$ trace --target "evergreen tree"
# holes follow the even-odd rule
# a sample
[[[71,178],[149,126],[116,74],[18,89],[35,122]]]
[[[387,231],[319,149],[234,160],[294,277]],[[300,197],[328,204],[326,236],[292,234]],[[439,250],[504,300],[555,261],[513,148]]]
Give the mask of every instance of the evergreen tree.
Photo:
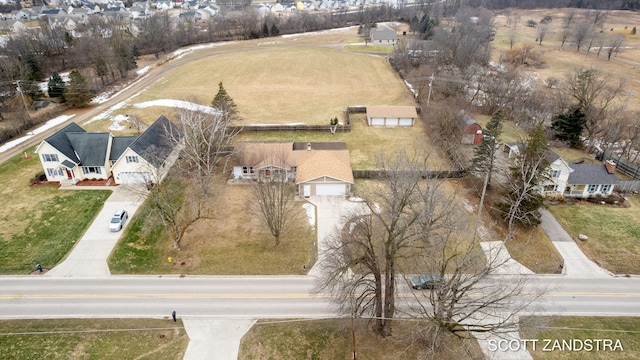
[[[225,116],[226,120],[232,120],[236,119],[238,115],[237,111],[237,107],[233,99],[229,96],[223,85],[221,81],[219,84],[219,90],[212,101],[212,107],[217,109]]]
[[[585,127],[587,121],[586,116],[578,106],[553,118],[552,127],[554,129],[556,137],[564,141],[568,142],[571,147],[578,148],[582,148],[583,144],[580,137]]]
[[[273,23],[271,27],[271,28],[270,32],[271,36],[278,36],[279,34],[279,29],[275,23]]]
[[[65,90],[63,94],[66,101],[71,107],[84,107],[88,105],[92,97],[90,89],[85,79],[82,75],[78,70],[72,70],[69,75],[69,81]]]
[[[269,37],[269,28],[266,22],[266,20],[263,24],[262,29],[262,37]]]
[[[548,156],[549,151],[547,138],[544,128],[543,122],[539,122],[529,135],[528,139],[518,160],[509,170],[502,200],[498,205],[503,218],[508,221],[508,230],[510,234],[516,222],[526,226],[534,226],[540,223],[541,215],[538,210],[543,204],[544,198],[541,193],[540,184],[546,179],[549,165]]]
[[[632,35],[636,35],[636,30],[637,32],[636,27],[635,25],[632,29],[631,34]]]
[[[61,98],[64,103],[63,93],[64,95],[65,84],[59,73],[53,72],[49,79],[48,86],[48,96],[52,98]]]
[[[489,188],[491,181],[491,176],[494,169],[494,162],[500,137],[502,133],[503,123],[503,113],[500,108],[493,116],[483,131],[483,139],[481,143],[474,148],[474,155],[471,167],[473,171],[486,174],[487,178],[487,185]]]

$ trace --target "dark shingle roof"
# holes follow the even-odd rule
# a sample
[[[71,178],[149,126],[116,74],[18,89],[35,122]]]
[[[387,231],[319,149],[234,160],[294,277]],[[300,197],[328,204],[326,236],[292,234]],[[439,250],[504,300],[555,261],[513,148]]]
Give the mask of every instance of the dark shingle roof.
[[[120,157],[123,153],[137,138],[137,136],[121,136],[119,137],[114,137],[112,140],[111,152],[109,158],[110,160],[115,161]]]
[[[171,135],[178,138],[180,137],[178,129],[172,122],[162,115],[142,134],[129,146],[136,153],[155,166],[160,166],[174,148],[174,144],[171,139]]]
[[[552,163],[556,161],[556,160],[560,158],[560,156],[556,153],[553,151],[549,150],[546,156],[549,163]]]
[[[456,119],[457,123],[457,126],[460,131],[464,131],[471,125],[476,124],[480,125],[476,119],[471,116],[463,110],[460,110],[457,115]]]
[[[69,133],[83,133],[87,132],[74,122],[72,122],[45,140],[48,143],[55,148],[72,161],[76,163],[81,163],[74,151],[73,147],[66,134]]]
[[[109,133],[88,133],[85,132],[81,133],[65,133],[79,158],[82,166],[105,166],[110,135]]]
[[[620,183],[614,174],[609,174],[603,164],[571,164],[570,166],[574,171],[569,176],[567,183],[573,185],[591,185],[614,184]]]

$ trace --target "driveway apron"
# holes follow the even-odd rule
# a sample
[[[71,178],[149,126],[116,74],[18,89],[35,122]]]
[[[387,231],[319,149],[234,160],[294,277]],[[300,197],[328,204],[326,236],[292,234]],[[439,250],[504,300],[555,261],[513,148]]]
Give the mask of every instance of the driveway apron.
[[[561,225],[549,211],[545,209],[540,209],[541,216],[541,226],[547,236],[552,242],[560,254],[564,259],[563,270],[563,274],[570,276],[588,278],[600,278],[612,276],[611,274],[586,257],[579,247]]]

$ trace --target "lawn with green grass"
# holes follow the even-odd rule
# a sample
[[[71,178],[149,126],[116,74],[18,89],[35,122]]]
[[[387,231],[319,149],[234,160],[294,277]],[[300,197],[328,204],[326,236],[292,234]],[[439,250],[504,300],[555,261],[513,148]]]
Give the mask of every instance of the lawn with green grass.
[[[26,320],[0,320],[0,352],[5,359],[115,359],[182,359],[186,350],[189,339],[180,319],[176,324],[172,320],[150,319],[46,319]]]
[[[576,241],[585,254],[606,269],[618,274],[640,274],[640,196],[628,196],[630,207],[619,207],[608,205],[602,205],[584,202],[578,202],[574,205],[561,205],[548,207],[551,212],[573,238],[577,239],[579,234],[584,234],[588,236],[588,241]]]
[[[520,335],[522,339],[538,340],[536,351],[532,351],[531,346],[527,346],[534,359],[573,359],[577,360],[590,359],[640,359],[640,317],[591,317],[569,316],[554,316],[552,317],[520,317]],[[549,350],[557,339],[561,345],[562,340],[572,340],[574,339],[583,340],[591,339],[595,349],[594,339],[610,339],[614,344],[619,341],[623,351],[595,351],[543,351],[546,340],[551,340],[548,346]]]
[[[343,48],[346,50],[363,53],[380,54],[391,54],[395,48],[393,46],[377,45],[347,45]]]
[[[29,186],[29,180],[43,170],[36,154],[27,160],[19,155],[0,165],[0,181],[3,185],[2,191],[3,205],[0,209],[0,243],[2,247],[0,254],[0,274],[28,274],[38,263],[47,268],[52,268],[65,257],[82,236],[102,207],[105,201],[111,194],[111,190],[62,191],[55,185]],[[27,154],[33,154],[32,148]]]

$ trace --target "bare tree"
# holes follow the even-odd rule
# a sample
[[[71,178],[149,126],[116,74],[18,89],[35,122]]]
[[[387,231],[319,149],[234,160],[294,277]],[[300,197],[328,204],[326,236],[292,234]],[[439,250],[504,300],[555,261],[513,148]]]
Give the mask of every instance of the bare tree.
[[[141,47],[150,50],[158,58],[161,52],[166,52],[172,50],[175,42],[172,31],[171,21],[167,12],[158,12],[147,18],[143,19],[140,25],[140,32],[138,37]]]
[[[549,31],[549,25],[547,24],[539,24],[537,27],[537,36],[539,43],[539,45],[542,45],[542,43],[545,37]]]
[[[428,201],[438,193],[438,185],[433,181],[425,181],[423,177],[426,163],[424,157],[409,156],[399,150],[393,157],[380,156],[378,166],[386,175],[381,183],[372,185],[369,189],[361,189],[356,193],[363,201],[363,206],[367,211],[361,209],[349,215],[348,224],[334,234],[324,262],[320,287],[329,290],[336,295],[336,300],[342,311],[349,315],[374,317],[374,333],[383,337],[391,336],[391,323],[396,311],[396,281],[401,272],[402,259],[415,255],[415,249],[424,243],[424,236],[439,224],[435,216],[430,217],[437,206],[447,206],[448,202]]]
[[[517,34],[515,31],[511,30],[509,33],[509,35],[508,40],[510,49],[513,49],[513,47],[515,43],[517,38]]]
[[[281,236],[286,232],[293,219],[296,214],[296,210],[294,198],[294,186],[283,177],[272,174],[270,177],[261,179],[252,185],[252,200],[258,208],[257,214],[260,214],[264,223],[269,229],[275,241],[276,246],[280,245]]]
[[[591,39],[592,35],[594,31],[592,24],[586,22],[582,22],[577,25],[572,34],[572,38],[576,45],[577,51],[581,51],[580,50],[583,44],[584,45],[587,40]]]
[[[619,53],[623,43],[626,37],[622,34],[619,34],[614,36],[608,40],[608,45],[606,50],[607,56],[607,60],[611,59],[612,54],[617,53],[615,54]]]
[[[572,32],[571,28],[567,27],[563,27],[561,30],[560,35],[561,43],[561,47],[563,47],[566,42],[570,37],[572,33]]]
[[[609,111],[613,111],[617,100],[624,94],[624,81],[621,79],[617,80],[608,78],[607,75],[596,69],[590,69],[576,68],[573,72],[566,74],[563,89],[564,93],[564,97],[577,101],[577,105],[587,117],[587,122],[585,126],[587,140],[591,143],[603,130],[603,122]]]
[[[176,144],[182,144],[182,156],[181,167],[189,172],[205,197],[211,195],[211,188],[212,178],[216,172],[225,173],[232,154],[232,142],[239,129],[231,126],[234,118],[224,116],[219,112],[203,106],[201,110],[196,107],[180,110],[179,114],[180,124],[180,132],[171,140]]]
[[[575,20],[577,16],[577,12],[575,8],[570,8],[565,12],[565,16],[563,17],[562,24],[564,28],[569,28],[574,20]]]
[[[610,13],[610,11],[608,10],[591,10],[587,12],[586,13],[587,19],[589,19],[595,28],[601,28],[603,27],[606,20]]]

